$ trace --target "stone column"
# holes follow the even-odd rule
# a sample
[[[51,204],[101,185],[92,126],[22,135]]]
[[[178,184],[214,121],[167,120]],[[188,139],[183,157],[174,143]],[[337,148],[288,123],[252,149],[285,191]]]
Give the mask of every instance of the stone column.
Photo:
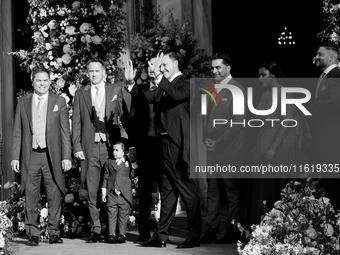
[[[1,24],[0,29],[0,92],[0,173],[2,186],[1,193],[1,200],[5,199],[9,195],[6,190],[3,190],[3,185],[8,181],[14,181],[15,177],[14,173],[10,167],[10,159],[12,143],[12,132],[14,112],[15,96],[13,69],[13,57],[8,55],[8,52],[13,51],[14,40],[13,39],[13,7],[12,0],[0,0],[0,20]]]

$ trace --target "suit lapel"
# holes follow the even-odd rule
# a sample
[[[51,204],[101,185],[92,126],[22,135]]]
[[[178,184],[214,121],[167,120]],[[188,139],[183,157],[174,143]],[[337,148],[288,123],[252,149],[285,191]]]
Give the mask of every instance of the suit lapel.
[[[110,118],[111,108],[111,104],[112,106],[111,100],[112,100],[114,95],[113,94],[113,86],[106,83],[105,86],[105,114],[108,120]],[[118,97],[118,95],[116,96]],[[116,99],[118,100],[118,98]]]
[[[55,106],[55,98],[50,92],[48,96],[48,101],[46,117],[46,132],[48,132],[51,120],[51,114],[53,110],[53,106]]]
[[[32,134],[33,132],[32,115],[32,108],[33,94],[29,94],[25,100],[25,108],[27,117],[29,122],[29,126]]]
[[[92,108],[91,91],[91,86],[89,85],[87,85],[83,91],[84,99],[86,105],[90,115],[90,116],[94,117],[92,115],[93,111],[92,113]]]

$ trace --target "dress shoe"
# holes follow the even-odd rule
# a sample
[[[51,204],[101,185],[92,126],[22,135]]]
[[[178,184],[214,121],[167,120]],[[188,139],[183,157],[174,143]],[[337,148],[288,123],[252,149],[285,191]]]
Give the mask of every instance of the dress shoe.
[[[96,233],[97,232],[92,232],[90,238],[85,242],[88,243],[96,243],[100,242],[101,238],[100,234]]]
[[[157,237],[151,237],[150,239],[144,242],[139,242],[140,245],[146,247],[157,247],[161,248],[162,247],[166,247],[166,242],[161,240]]]
[[[39,242],[39,237],[35,236],[32,236],[28,241],[27,245],[30,246],[38,246]]]
[[[150,239],[150,235],[148,236],[144,236],[140,235],[138,239],[133,242],[139,244],[140,242],[144,242]]]
[[[216,233],[215,233],[211,231],[206,231],[204,235],[201,239],[200,242],[205,244],[208,243],[212,243],[216,241],[217,239]]]
[[[53,244],[57,243],[55,244],[59,243],[63,243],[63,240],[57,235],[52,235],[54,236],[50,236],[49,240],[49,244]]]
[[[125,236],[120,234],[116,239],[116,243],[125,243],[126,241],[126,237]]]
[[[225,235],[225,236],[219,239],[217,239],[215,243],[218,244],[224,244],[235,243],[237,242],[239,238],[237,236],[229,235]]]
[[[116,238],[115,234],[110,234],[107,240],[105,241],[108,243],[112,244],[116,243]]]
[[[198,247],[200,246],[200,242],[197,240],[190,240],[192,241],[185,240],[185,241],[177,246],[178,249],[191,248]]]

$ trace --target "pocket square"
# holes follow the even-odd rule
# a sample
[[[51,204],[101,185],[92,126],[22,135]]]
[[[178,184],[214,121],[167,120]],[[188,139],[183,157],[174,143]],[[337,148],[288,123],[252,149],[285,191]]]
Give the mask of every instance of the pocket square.
[[[117,100],[117,95],[114,95],[114,96],[111,101],[113,102],[113,101]]]
[[[228,101],[228,98],[222,98],[221,101]]]
[[[321,92],[322,91],[326,90],[326,86],[324,84],[321,88]]]
[[[59,110],[58,105],[55,105],[53,109],[53,112],[55,112]]]

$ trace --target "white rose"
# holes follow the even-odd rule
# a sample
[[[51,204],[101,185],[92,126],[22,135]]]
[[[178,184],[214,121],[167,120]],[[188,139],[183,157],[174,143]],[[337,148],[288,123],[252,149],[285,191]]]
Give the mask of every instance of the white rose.
[[[66,65],[68,65],[71,61],[72,58],[71,57],[69,54],[64,54],[62,57],[62,62]]]
[[[334,229],[332,225],[327,223],[327,224],[324,225],[325,235],[328,236],[332,236],[334,232]]]
[[[61,9],[56,13],[60,16],[64,16],[65,15],[65,11],[62,9]]]
[[[65,44],[63,47],[63,52],[66,54],[70,53],[72,51],[70,45],[69,44]]]
[[[50,22],[49,20],[48,27],[51,29],[56,29],[57,28],[57,24],[56,20],[51,20]]]
[[[98,35],[94,35],[96,36],[92,36],[91,39],[93,43],[97,45],[101,44],[102,40]]]
[[[76,85],[72,84],[71,86],[70,84],[68,91],[69,89],[70,96],[71,94],[74,98],[75,93],[77,89]]]
[[[99,13],[103,13],[103,11],[104,11],[102,6],[100,5],[95,5],[94,10],[94,15],[101,14]]]
[[[40,11],[40,17],[47,17],[47,11],[45,9],[41,8]]]
[[[74,9],[78,9],[80,6],[80,2],[76,1],[72,3],[72,8]]]
[[[51,50],[52,49],[52,45],[49,43],[45,43],[45,46],[46,50]]]
[[[67,26],[65,30],[65,33],[70,35],[74,35],[75,33],[75,27],[73,26]]]
[[[57,87],[59,88],[63,88],[65,84],[65,80],[61,78],[62,79],[58,79],[56,83]]]
[[[82,33],[86,33],[90,31],[90,26],[92,26],[88,23],[83,23],[80,27],[80,32]]]
[[[40,212],[40,216],[43,218],[46,218],[48,215],[48,209],[46,208],[42,208]]]

